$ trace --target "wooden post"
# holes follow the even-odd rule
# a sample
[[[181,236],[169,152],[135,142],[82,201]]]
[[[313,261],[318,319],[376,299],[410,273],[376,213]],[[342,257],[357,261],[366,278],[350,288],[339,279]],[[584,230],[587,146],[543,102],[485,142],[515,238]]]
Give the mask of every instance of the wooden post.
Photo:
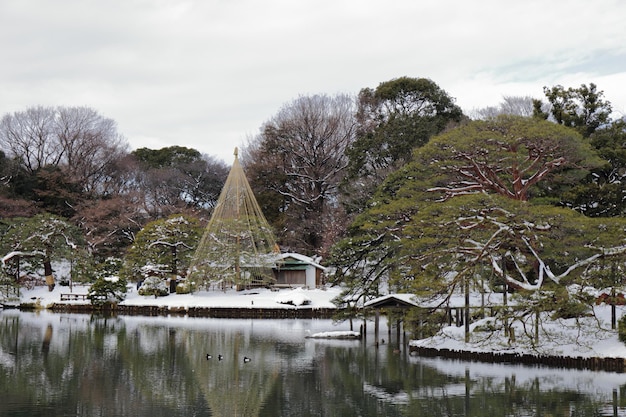
[[[401,331],[401,321],[402,320],[398,319],[396,321],[396,341],[399,347],[401,344],[401,337],[400,339]]]
[[[502,257],[502,261],[503,295],[503,303],[504,307],[503,311],[504,315],[503,322],[504,320],[504,328],[505,336],[509,336],[508,310],[507,305],[508,283],[506,277],[506,267],[504,253]]]
[[[537,310],[535,314],[535,330],[534,334],[535,344],[536,346],[538,344],[539,334],[539,327],[540,313],[538,307]]]
[[[379,325],[380,313],[380,309],[376,308],[375,319],[375,346],[378,347],[379,343]]]
[[[365,316],[363,319],[363,322],[361,326],[361,336],[364,340],[366,339],[367,331],[367,321]]]
[[[465,306],[464,305],[465,311],[464,325],[465,335],[465,342],[468,343],[470,339],[470,317],[469,294],[469,279],[466,275],[464,278],[464,286],[465,298],[464,302]]]
[[[483,274],[484,270],[485,269],[481,268],[481,314],[481,318],[485,319],[485,295],[484,280],[484,276]]]
[[[611,289],[611,329],[615,330],[616,326],[616,312],[615,299],[616,293],[615,294],[615,289],[614,285]]]
[[[465,390],[464,413],[465,417],[470,415],[471,391],[471,384],[470,371],[468,366],[465,370]]]

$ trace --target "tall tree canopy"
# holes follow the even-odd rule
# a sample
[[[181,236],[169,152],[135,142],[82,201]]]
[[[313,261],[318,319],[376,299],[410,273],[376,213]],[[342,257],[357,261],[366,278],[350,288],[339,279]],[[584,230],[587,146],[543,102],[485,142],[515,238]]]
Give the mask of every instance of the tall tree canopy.
[[[601,165],[603,161],[595,155],[591,146],[574,131],[549,122],[541,122],[523,117],[501,116],[495,119],[473,122],[462,127],[441,135],[426,149],[418,154],[417,163],[434,171],[437,181],[430,190],[441,194],[440,198],[444,199],[452,196],[483,191],[499,194],[515,200],[528,201],[532,187],[549,178],[555,179],[555,173],[569,172],[572,177],[578,179],[590,169]],[[559,179],[564,181],[565,175]],[[577,172],[570,172],[572,168]]]
[[[626,120],[616,120],[609,125],[595,131],[589,138],[591,145],[606,162],[592,171],[586,178],[565,192],[562,200],[563,204],[591,217],[610,217],[626,215]]]
[[[350,211],[360,211],[375,189],[389,173],[397,169],[409,160],[413,149],[427,143],[430,137],[441,132],[448,127],[460,121],[463,116],[461,109],[454,103],[454,99],[430,79],[402,77],[381,83],[376,89],[365,88],[359,93],[357,119],[358,123],[357,138],[347,151],[349,159],[349,167],[344,189],[347,196],[346,202]]]
[[[332,240],[334,223],[340,214],[338,203],[338,188],[348,162],[345,152],[353,141],[355,132],[354,103],[352,97],[345,95],[330,96],[322,95],[300,97],[285,106],[263,126],[261,133],[252,145],[246,148],[244,165],[252,188],[269,194],[260,194],[257,199],[268,219],[277,228],[277,238],[282,246],[305,253],[318,254],[325,251]]]
[[[189,267],[198,242],[202,234],[202,229],[197,218],[185,215],[176,214],[164,219],[156,220],[147,224],[137,235],[135,241],[128,251],[122,273],[123,278],[134,280],[145,278],[142,274],[142,267],[147,266],[165,276],[175,276],[186,271]]]
[[[542,251],[553,245],[564,254],[565,237],[582,222],[581,217],[570,210],[540,205],[540,201],[532,198],[541,181],[556,184],[579,171],[591,168],[601,162],[589,145],[573,130],[550,122],[516,116],[502,116],[488,121],[476,121],[435,137],[426,145],[415,150],[412,162],[389,176],[365,211],[356,218],[349,230],[350,234],[333,248],[333,264],[340,266],[334,279],[347,283],[356,297],[377,295],[381,278],[389,278],[396,290],[440,290],[450,288],[450,279],[474,267],[477,261],[486,261],[490,268],[502,261],[506,250],[509,260],[516,260],[516,253],[526,254],[526,270],[522,277],[507,276],[516,286],[532,288],[540,271],[535,262],[545,262]],[[567,250],[573,254],[597,238],[602,228],[588,227],[587,241]],[[559,266],[574,262],[574,255],[560,261]],[[547,264],[543,271],[560,269],[557,264]],[[549,221],[544,213],[553,213],[561,209]]]
[[[107,179],[113,164],[126,154],[128,145],[124,137],[117,132],[116,124],[112,119],[106,118],[93,109],[86,107],[48,107],[38,106],[10,114],[6,114],[0,121],[0,148],[4,150],[10,158],[17,159],[27,175],[34,175],[41,170],[50,166],[60,168],[69,181],[77,184],[81,191],[89,193],[98,192]]]
[[[604,98],[603,91],[598,90],[596,84],[590,83],[588,87],[584,84],[577,88],[559,86],[543,87],[548,103],[545,110],[536,110],[535,114],[572,128],[581,133],[597,151],[606,163],[599,166],[574,186],[565,188],[562,192],[560,203],[576,210],[588,216],[601,217],[623,216],[626,212],[626,184],[625,180],[626,156],[626,122],[622,119],[612,120],[612,104]],[[536,99],[536,107],[542,103]]]
[[[583,84],[577,88],[566,88],[560,85],[550,87],[544,87],[544,93],[549,103],[549,108],[548,113],[541,109],[542,105],[540,100],[535,100],[535,115],[545,118],[549,117],[559,124],[573,128],[579,131],[584,137],[588,137],[599,128],[609,123],[612,110],[611,103],[603,99],[604,95],[602,91],[598,91],[597,87],[593,82],[588,85]]]
[[[228,173],[228,165],[212,157],[207,156],[194,149],[177,146],[172,146],[155,150],[147,148],[140,148],[131,153],[139,162],[136,173],[137,182],[141,184],[144,200],[144,208],[155,217],[167,215],[185,208],[209,210],[214,206]]]

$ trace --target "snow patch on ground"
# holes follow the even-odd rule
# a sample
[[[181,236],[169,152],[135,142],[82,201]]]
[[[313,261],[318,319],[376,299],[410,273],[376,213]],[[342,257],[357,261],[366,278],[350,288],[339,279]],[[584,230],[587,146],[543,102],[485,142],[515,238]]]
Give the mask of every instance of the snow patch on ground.
[[[278,308],[292,309],[300,307],[309,308],[336,308],[331,300],[340,294],[341,288],[335,287],[316,289],[309,289],[299,288],[274,291],[263,288],[240,291],[231,290],[223,291],[201,291],[190,294],[171,294],[163,297],[143,296],[138,294],[135,286],[129,286],[129,290],[124,301],[119,305],[132,306],[151,306],[177,308]],[[89,301],[60,301],[62,293],[88,294],[89,286],[85,285],[73,285],[72,287],[57,285],[51,293],[47,287],[36,287],[31,290],[22,287],[21,294],[21,302],[36,304],[44,308],[50,307],[54,304],[89,304]]]
[[[489,317],[470,324],[470,341],[465,343],[465,330],[463,326],[459,327],[453,326],[445,327],[433,337],[409,342],[411,346],[478,352],[501,352],[555,356],[578,357],[615,357],[626,358],[626,344],[618,340],[617,331],[611,329],[611,306],[603,304],[594,307],[594,316],[572,319],[563,319],[551,320],[544,316],[540,321],[538,343],[534,343],[534,323],[530,321],[524,323],[518,320],[512,324],[515,336],[514,341],[506,334],[501,323]],[[617,305],[616,314],[618,319],[625,313],[626,307]]]
[[[310,305],[312,301],[305,292],[302,288],[297,288],[288,292],[284,292],[275,297],[275,302],[282,304],[288,304],[296,306],[306,305]]]

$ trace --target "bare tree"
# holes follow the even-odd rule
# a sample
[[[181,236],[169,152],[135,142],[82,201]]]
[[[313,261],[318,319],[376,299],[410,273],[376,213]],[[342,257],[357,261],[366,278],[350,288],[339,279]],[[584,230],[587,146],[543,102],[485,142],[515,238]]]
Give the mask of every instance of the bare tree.
[[[124,138],[117,131],[115,122],[111,119],[105,118],[92,109],[85,107],[48,107],[39,106],[29,108],[23,111],[5,115],[0,122],[0,145],[6,152],[8,157],[19,160],[28,174],[34,175],[44,167],[59,167],[70,181],[79,185],[83,192],[96,192],[101,191],[115,161],[123,157],[128,152],[128,146]]]
[[[0,144],[9,157],[18,158],[29,173],[33,173],[44,166],[49,165],[57,165],[61,154],[54,134],[55,122],[54,124],[55,110],[49,107],[37,106],[23,111],[5,115],[0,122]]]
[[[346,95],[327,96],[322,95],[300,97],[282,108],[275,117],[266,123],[256,141],[245,152],[245,167],[254,190],[271,190],[274,196],[262,197],[260,203],[265,210],[270,209],[276,212],[265,214],[279,231],[279,242],[293,249],[318,254],[325,251],[326,235],[340,209],[338,202],[338,186],[344,176],[348,161],[345,151],[354,142],[356,122],[353,97]],[[272,202],[272,206],[263,202]]]
[[[97,199],[86,199],[77,204],[77,213],[72,220],[80,227],[84,234],[88,249],[95,258],[101,260],[111,256],[118,256],[128,246],[133,243],[136,234],[149,220],[145,212],[139,204],[133,193],[115,195],[107,198]]]
[[[56,120],[56,135],[63,162],[67,172],[74,181],[82,185],[85,192],[102,191],[102,184],[107,178],[113,164],[124,156],[128,151],[128,146],[123,136],[117,132],[116,124],[113,120],[100,116],[95,110],[85,107],[73,107],[69,108],[58,108]]]
[[[504,96],[503,101],[496,106],[492,106],[476,109],[471,112],[471,118],[473,119],[482,120],[491,119],[501,115],[513,115],[527,117],[532,117],[534,113],[534,99],[529,96]]]

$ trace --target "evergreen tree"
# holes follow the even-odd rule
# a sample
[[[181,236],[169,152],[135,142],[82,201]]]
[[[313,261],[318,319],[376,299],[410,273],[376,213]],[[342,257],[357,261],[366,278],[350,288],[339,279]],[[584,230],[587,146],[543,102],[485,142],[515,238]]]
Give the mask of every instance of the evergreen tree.
[[[349,230],[349,235],[334,247],[332,263],[338,266],[333,281],[346,283],[350,299],[374,297],[385,283],[391,291],[410,292],[428,296],[449,294],[483,271],[491,270],[511,287],[536,292],[549,282],[559,285],[566,280],[582,282],[584,268],[603,256],[624,251],[618,231],[625,225],[619,222],[608,224],[586,218],[572,210],[546,205],[536,192],[541,183],[557,184],[571,177],[584,177],[585,171],[598,165],[601,161],[582,137],[573,130],[550,122],[514,116],[503,116],[492,120],[473,122],[435,137],[426,145],[415,150],[412,162],[389,176],[379,189],[367,209],[355,219]]]
[[[149,266],[156,268],[165,276],[174,277],[185,274],[190,265],[192,257],[195,251],[202,232],[198,219],[187,215],[177,214],[164,219],[157,220],[149,223],[137,234],[135,241],[128,251],[122,271],[122,277],[128,280],[139,281],[143,279],[142,268]]]

